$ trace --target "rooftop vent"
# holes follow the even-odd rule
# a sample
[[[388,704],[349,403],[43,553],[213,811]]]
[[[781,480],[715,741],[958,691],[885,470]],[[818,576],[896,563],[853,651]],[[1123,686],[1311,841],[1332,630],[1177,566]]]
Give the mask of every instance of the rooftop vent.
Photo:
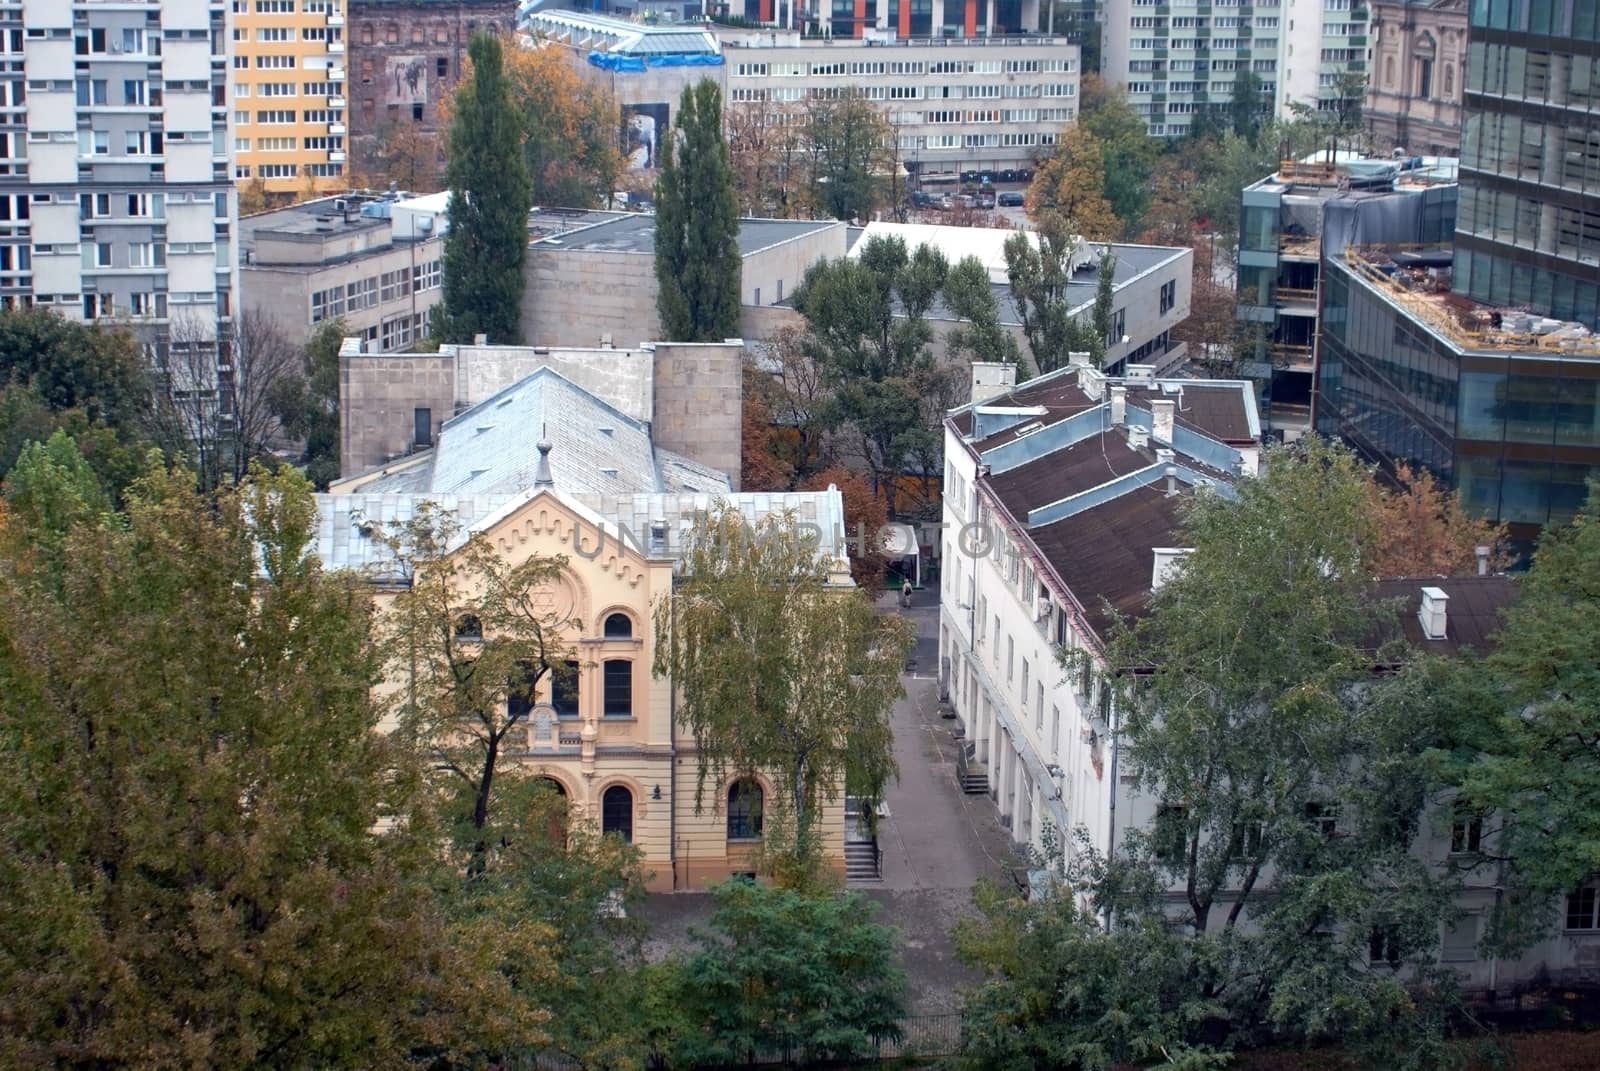
[[[1041,430],[1043,426],[1039,421],[1031,421],[1021,426],[1015,431],[1014,438],[1020,439]]]
[[[1419,606],[1418,617],[1425,637],[1430,640],[1444,640],[1447,635],[1447,604],[1449,597],[1441,588],[1429,586],[1421,588],[1421,601]]]
[[[612,467],[602,467],[600,470],[603,475],[614,478],[619,475],[619,469]]]

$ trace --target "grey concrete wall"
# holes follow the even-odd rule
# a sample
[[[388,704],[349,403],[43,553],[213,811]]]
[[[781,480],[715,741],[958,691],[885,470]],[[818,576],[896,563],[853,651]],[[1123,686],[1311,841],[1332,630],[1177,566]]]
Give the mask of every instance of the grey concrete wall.
[[[799,285],[807,268],[820,260],[845,256],[847,249],[847,228],[843,222],[827,227],[751,253],[743,258],[741,272],[741,305],[772,305],[790,296]]]
[[[553,349],[545,347],[514,347],[461,345],[453,347],[457,359],[455,403],[462,409],[475,404],[546,366],[633,418],[648,423],[652,417],[652,385],[655,357],[649,350],[585,349]]]
[[[453,357],[437,355],[340,355],[340,475],[348,477],[411,451],[415,408],[430,408],[435,443],[443,421],[454,415],[455,365]]]
[[[745,347],[740,341],[719,344],[656,343],[653,438],[656,445],[727,473],[735,490],[739,489],[742,460],[741,418],[742,414],[742,378]]]
[[[522,328],[525,342],[538,346],[597,347],[606,334],[617,348],[633,348],[662,334],[656,308],[656,286],[653,255],[637,253],[564,250],[546,245],[530,246],[524,269],[525,286],[522,304]]]

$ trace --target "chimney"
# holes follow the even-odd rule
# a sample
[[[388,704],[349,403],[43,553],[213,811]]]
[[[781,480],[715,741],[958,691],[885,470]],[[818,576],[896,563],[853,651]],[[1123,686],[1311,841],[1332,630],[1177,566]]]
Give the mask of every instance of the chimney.
[[[1090,351],[1069,351],[1069,366],[1074,367],[1084,368],[1089,366],[1091,355]]]
[[[1090,400],[1098,401],[1102,399],[1106,382],[1106,376],[1100,371],[1085,365],[1079,368],[1078,379],[1079,387]]]
[[[1152,414],[1152,437],[1158,441],[1170,444],[1173,440],[1175,411],[1175,401],[1168,399],[1154,399],[1150,402]]]
[[[1126,420],[1126,387],[1120,384],[1110,386],[1110,418],[1113,426],[1122,426]]]
[[[1490,546],[1477,546],[1475,550],[1477,562],[1477,576],[1485,576],[1489,575],[1491,550]]]
[[[1009,362],[973,362],[971,368],[971,390],[970,399],[973,404],[979,404],[1010,390],[1015,386],[1017,369],[1015,365]]]
[[[1430,640],[1445,640],[1447,632],[1447,603],[1449,597],[1441,588],[1430,586],[1421,588],[1421,600],[1418,613],[1418,617],[1425,637]]]
[[[1136,450],[1143,450],[1149,443],[1149,430],[1141,426],[1129,424],[1126,429],[1129,447]]]

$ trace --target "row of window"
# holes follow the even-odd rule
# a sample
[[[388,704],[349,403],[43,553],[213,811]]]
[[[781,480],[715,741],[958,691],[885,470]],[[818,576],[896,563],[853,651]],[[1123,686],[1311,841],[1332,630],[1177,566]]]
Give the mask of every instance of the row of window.
[[[849,62],[839,61],[815,62],[743,62],[732,64],[735,77],[855,77],[873,75],[942,75],[1043,73],[1072,73],[1076,71],[1076,61],[1069,59],[1022,59],[1004,61],[996,60],[880,61]]]
[[[317,323],[376,306],[387,301],[394,300],[405,293],[417,293],[439,288],[442,283],[440,260],[433,260],[413,267],[372,276],[343,285],[313,292],[310,298],[310,323]],[[406,288],[407,277],[410,285]]]
[[[752,841],[761,839],[763,827],[764,791],[758,781],[748,778],[735,781],[726,792],[726,836],[729,841]],[[601,835],[616,835],[630,844],[633,839],[634,801],[632,792],[626,785],[611,785],[603,792],[601,802]],[[542,778],[548,791],[554,796],[565,797],[565,790],[552,778]],[[558,838],[564,836],[564,823],[558,820],[551,827],[551,835]]]

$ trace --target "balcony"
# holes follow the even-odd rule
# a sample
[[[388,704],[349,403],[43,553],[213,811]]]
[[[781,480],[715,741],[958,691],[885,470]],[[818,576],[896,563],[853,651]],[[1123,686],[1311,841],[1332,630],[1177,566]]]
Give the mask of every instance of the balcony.
[[[328,77],[330,81],[337,82],[345,81],[346,77],[346,68],[339,65],[333,65],[328,68]]]
[[[341,27],[345,25],[345,17],[342,13],[336,12],[328,14],[327,25],[331,27]]]
[[[331,150],[328,155],[329,162],[336,163],[343,163],[346,159],[346,152],[342,150]]]
[[[1276,343],[1269,347],[1271,362],[1275,368],[1297,372],[1308,373],[1312,371],[1312,347],[1308,345],[1299,345],[1284,343]]]
[[[329,134],[334,135],[342,135],[346,134],[346,124],[342,122],[336,122],[329,125]]]
[[[1314,311],[1317,297],[1315,289],[1304,289],[1279,286],[1274,289],[1275,302],[1281,307],[1297,307],[1303,309],[1307,307]]]
[[[328,105],[330,109],[338,110],[346,108],[346,99],[342,96],[328,97]]]
[[[330,54],[343,55],[346,51],[346,44],[342,41],[332,41],[328,43],[328,51]]]

